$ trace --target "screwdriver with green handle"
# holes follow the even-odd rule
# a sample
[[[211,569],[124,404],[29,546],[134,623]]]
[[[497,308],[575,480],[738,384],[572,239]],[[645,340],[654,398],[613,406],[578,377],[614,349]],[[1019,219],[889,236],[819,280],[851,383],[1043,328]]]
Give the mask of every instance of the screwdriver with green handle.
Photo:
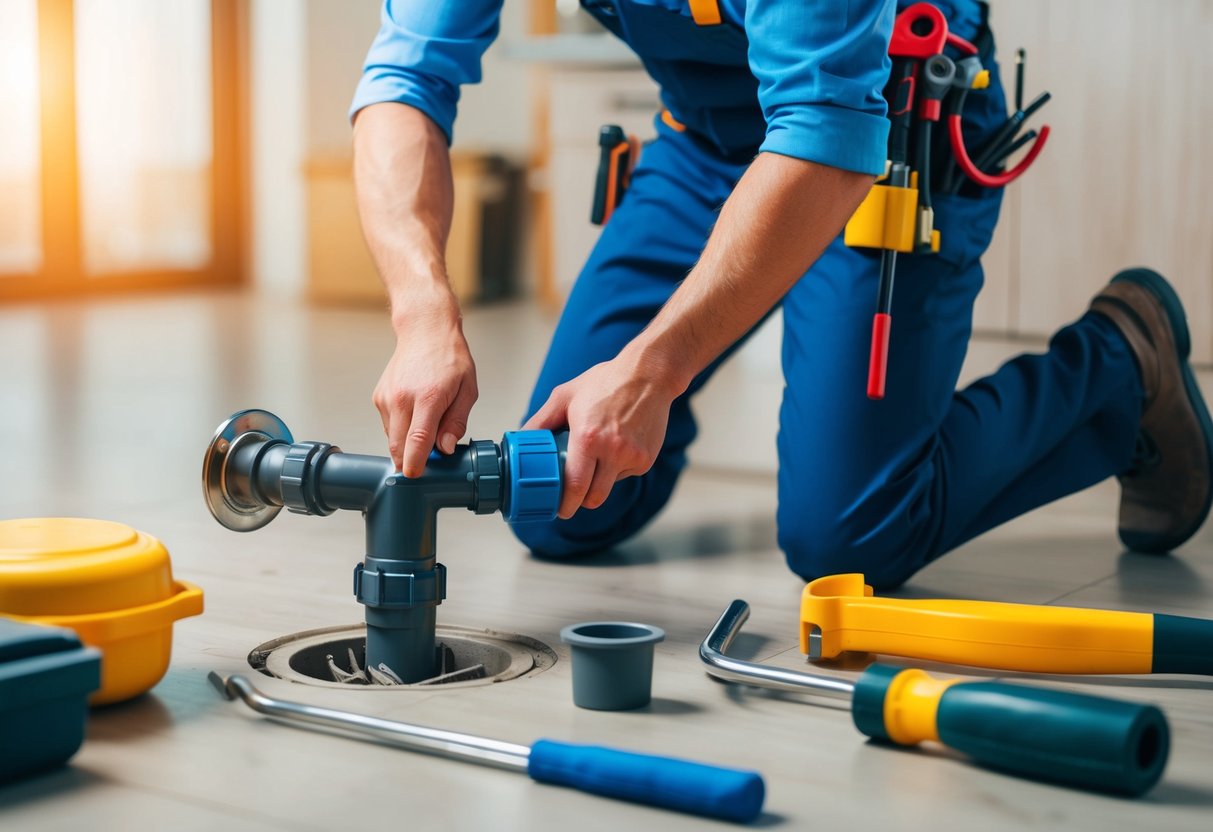
[[[1022,776],[1092,790],[1139,796],[1151,789],[1161,777],[1169,752],[1169,728],[1164,714],[1154,706],[1014,683],[934,678],[921,670],[873,664],[855,680],[775,667],[728,657],[725,653],[749,615],[749,604],[737,599],[730,604],[699,648],[707,673],[719,679],[787,691],[850,700],[853,723],[864,734],[876,740],[910,747],[927,741],[940,742],[989,767]]]

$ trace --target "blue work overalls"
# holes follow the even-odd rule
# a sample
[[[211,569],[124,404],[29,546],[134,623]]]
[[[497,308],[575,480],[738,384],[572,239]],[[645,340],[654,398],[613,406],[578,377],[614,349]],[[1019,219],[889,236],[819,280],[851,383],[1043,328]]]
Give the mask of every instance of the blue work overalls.
[[[863,572],[876,587],[896,586],[942,553],[1020,514],[1128,469],[1139,423],[1142,391],[1134,360],[1123,337],[1106,319],[1089,313],[1054,336],[1045,354],[1020,356],[960,392],[955,387],[971,333],[972,306],[984,280],[980,262],[997,220],[1002,192],[988,189],[975,196],[935,195],[935,218],[943,240],[939,254],[899,257],[887,398],[868,401],[864,384],[878,273],[877,254],[846,248],[840,235],[783,299],[782,367],[786,381],[778,437],[778,541],[792,570],[806,579],[841,572]],[[632,46],[662,88],[663,101],[683,130],[657,119],[657,139],[645,147],[625,199],[611,217],[571,292],[529,405],[528,415],[543,406],[553,388],[617,354],[649,322],[696,262],[719,211],[763,139],[764,125],[747,65],[745,32],[727,23],[703,28],[677,12],[618,0],[585,3],[600,21]],[[579,511],[571,520],[514,526],[517,536],[540,556],[563,557],[608,548],[638,532],[669,500],[696,433],[693,397],[728,354],[723,355],[673,405],[663,448],[649,473],[620,481],[600,509]],[[992,50],[983,62],[992,71],[990,88],[970,95],[965,113],[970,148],[1005,118],[1005,102]]]

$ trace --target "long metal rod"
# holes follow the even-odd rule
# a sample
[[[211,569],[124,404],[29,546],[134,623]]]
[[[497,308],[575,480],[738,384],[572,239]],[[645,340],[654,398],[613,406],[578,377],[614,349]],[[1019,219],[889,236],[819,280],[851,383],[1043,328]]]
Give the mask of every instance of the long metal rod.
[[[700,646],[699,654],[708,674],[718,679],[797,693],[808,693],[849,700],[853,695],[855,685],[849,681],[828,676],[778,668],[729,657],[724,654],[750,615],[749,605],[744,600],[734,600],[726,609]]]
[[[404,749],[514,771],[527,773],[530,747],[456,732],[436,729],[268,697],[254,687],[248,679],[238,674],[225,678],[212,671],[207,678],[226,699],[240,699],[252,709],[275,719],[292,724],[315,725],[351,733]]]

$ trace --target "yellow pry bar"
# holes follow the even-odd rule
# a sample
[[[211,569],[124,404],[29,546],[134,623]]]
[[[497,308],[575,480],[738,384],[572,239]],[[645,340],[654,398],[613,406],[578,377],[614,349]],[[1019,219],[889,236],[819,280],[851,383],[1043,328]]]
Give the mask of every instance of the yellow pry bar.
[[[810,653],[810,635],[814,627],[820,630],[818,658],[834,658],[844,652],[868,652],[971,666],[1030,672],[1073,674],[1150,673],[1153,661],[1153,614],[963,600],[894,599],[874,597],[862,574],[841,574],[810,581],[802,593],[800,639],[802,653]]]

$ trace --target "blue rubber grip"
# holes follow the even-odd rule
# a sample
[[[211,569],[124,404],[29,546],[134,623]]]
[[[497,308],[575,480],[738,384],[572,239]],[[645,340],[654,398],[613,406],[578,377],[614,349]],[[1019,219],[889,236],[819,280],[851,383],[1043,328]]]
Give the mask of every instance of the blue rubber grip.
[[[938,701],[937,726],[940,741],[993,768],[1068,785],[1135,796],[1148,791],[1160,778],[1169,753],[1169,728],[1163,713],[1156,707],[1100,697],[999,682],[967,682],[950,686]]]
[[[602,747],[569,744],[550,740],[538,740],[531,748],[527,772],[536,781],[567,786],[599,795],[737,822],[749,822],[761,814],[765,793],[764,781],[758,772],[723,768],[679,759],[641,754]]]

